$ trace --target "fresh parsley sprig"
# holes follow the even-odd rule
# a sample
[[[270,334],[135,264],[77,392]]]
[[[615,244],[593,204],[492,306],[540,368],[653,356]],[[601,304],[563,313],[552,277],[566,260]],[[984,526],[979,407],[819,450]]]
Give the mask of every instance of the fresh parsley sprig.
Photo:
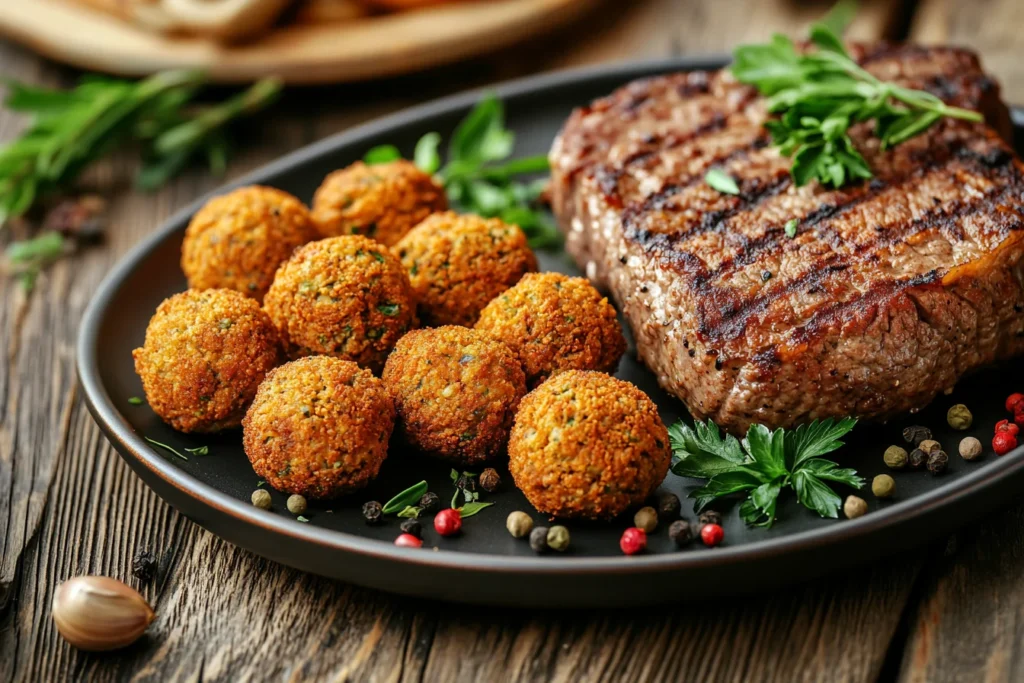
[[[815,179],[825,186],[840,187],[850,181],[872,178],[871,169],[854,145],[848,130],[856,123],[874,121],[874,133],[881,141],[882,149],[890,148],[922,133],[943,117],[982,121],[981,113],[947,105],[933,94],[882,81],[858,65],[846,51],[840,36],[852,16],[855,3],[841,2],[824,20],[812,26],[809,38],[815,49],[801,53],[787,36],[775,34],[770,43],[739,46],[735,51],[731,72],[741,82],[755,86],[767,99],[768,112],[777,115],[764,124],[780,153],[792,159],[791,174],[796,185],[802,186]]]
[[[859,489],[865,482],[853,469],[841,468],[834,462],[820,457],[843,446],[839,439],[855,427],[856,420],[848,417],[835,423],[831,418],[804,425],[790,431],[779,429],[772,431],[760,424],[751,425],[744,440],[740,441],[728,434],[722,435],[713,421],[696,422],[692,428],[681,420],[669,429],[673,455],[672,471],[678,475],[709,480],[704,485],[690,493],[695,500],[695,508],[698,512],[714,500],[728,495],[747,492],[748,496],[738,509],[743,520],[751,525],[770,527],[775,520],[777,499],[784,488],[792,488],[801,504],[824,517],[836,518],[843,500],[824,482],[837,482]]]
[[[518,225],[526,234],[532,247],[541,248],[560,243],[560,237],[554,223],[540,204],[540,198],[547,182],[548,160],[544,155],[511,159],[515,140],[514,132],[506,128],[503,103],[492,94],[479,101],[455,129],[449,142],[446,163],[442,166],[440,150],[442,139],[438,132],[430,132],[421,137],[416,145],[413,157],[414,163],[423,171],[436,175],[444,186],[450,203],[465,211],[488,217],[499,217],[506,222]],[[393,145],[381,145],[368,150],[363,159],[369,164],[390,162],[402,158],[400,150]]]

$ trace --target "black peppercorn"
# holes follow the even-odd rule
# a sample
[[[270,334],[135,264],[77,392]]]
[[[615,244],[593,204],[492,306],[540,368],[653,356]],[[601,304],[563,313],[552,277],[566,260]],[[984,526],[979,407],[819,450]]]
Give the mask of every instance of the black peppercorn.
[[[670,493],[666,493],[659,496],[657,500],[657,509],[659,517],[662,521],[674,520],[679,517],[681,509],[681,503],[679,499],[675,494]]]
[[[155,575],[157,568],[157,560],[153,553],[145,550],[139,550],[136,554],[132,562],[132,572],[134,576],[144,583],[149,582]]]
[[[940,474],[945,471],[948,465],[948,456],[943,450],[935,450],[928,454],[927,463],[927,468],[930,473],[934,475]]]
[[[434,493],[429,491],[422,495],[418,503],[418,507],[420,507],[423,514],[432,514],[439,510],[440,506],[440,501],[438,496]]]
[[[669,528],[669,538],[679,547],[683,547],[691,543],[698,534],[698,532],[695,525],[688,521],[684,520],[678,520],[672,523]]]
[[[362,506],[362,514],[364,519],[367,524],[378,524],[383,518],[382,505],[377,501],[369,501]]]
[[[542,527],[535,527],[531,532],[529,538],[529,542],[531,549],[538,553],[546,552],[548,548],[547,539],[549,528],[540,526]]]
[[[500,487],[501,481],[500,475],[498,473],[494,468],[485,468],[479,476],[479,482],[482,489],[487,492],[492,493]]]
[[[928,454],[916,447],[909,455],[908,465],[910,468],[915,470],[923,468],[926,464],[928,459]]]
[[[905,441],[912,444],[916,447],[921,441],[933,439],[931,430],[923,426],[916,425],[914,426],[909,426],[903,430],[903,437]]]
[[[699,516],[698,520],[700,525],[711,524],[716,524],[721,526],[722,522],[722,514],[713,510],[704,510]]]
[[[400,530],[404,533],[410,534],[418,538],[422,538],[422,526],[418,519],[413,518],[403,520],[400,526]]]

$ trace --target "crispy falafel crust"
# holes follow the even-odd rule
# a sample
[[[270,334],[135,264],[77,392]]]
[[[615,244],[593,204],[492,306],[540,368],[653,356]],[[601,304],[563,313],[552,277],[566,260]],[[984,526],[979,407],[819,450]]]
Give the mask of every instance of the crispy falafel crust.
[[[666,477],[671,457],[668,434],[651,399],[634,385],[599,372],[571,370],[556,375],[528,394],[522,401],[514,423],[509,444],[510,470],[517,486],[539,512],[563,518],[609,519],[644,501]]]
[[[432,213],[448,209],[447,198],[443,188],[428,174],[422,171],[409,161],[399,160],[393,162],[369,166],[360,161],[333,172],[326,177],[315,193],[312,208],[312,219],[321,234],[327,236],[362,234],[389,246],[393,245],[413,227]]]
[[[397,258],[381,244],[363,236],[343,236],[313,242],[300,247],[279,269],[263,305],[278,329],[287,355],[292,358],[321,354],[353,361],[376,372],[381,369],[388,354],[400,337],[416,325],[415,306],[408,277]]]
[[[396,403],[399,431],[408,443],[430,455],[465,465],[482,463],[504,452],[517,407],[526,392],[526,379],[516,355],[502,343],[486,335],[463,327],[446,326],[411,332],[401,339],[387,361],[381,377]]]
[[[430,215],[396,243],[395,250],[409,274],[422,323],[429,326],[448,325],[473,326],[481,311],[493,298],[518,282],[525,273],[537,271],[537,261],[522,230],[499,219],[487,219],[473,215],[458,215],[451,211]]]
[[[535,386],[553,374],[570,369],[614,372],[626,348],[626,342],[614,308],[586,279],[554,273],[526,274],[519,283],[491,301],[481,313],[475,329],[485,332],[504,342],[518,354],[523,364],[529,385]]]
[[[262,186],[247,186],[211,199],[194,215],[187,228],[182,248],[181,266],[192,289],[226,288],[233,289],[262,302],[280,264],[288,258],[296,247],[318,238],[319,234],[313,225],[306,207],[301,201],[284,191]]]
[[[394,404],[380,380],[354,363],[324,356],[313,356],[290,362],[275,369],[267,375],[243,421],[243,447],[255,471],[277,490],[317,499],[334,497],[363,487],[376,477],[386,456],[395,418]]]
[[[211,289],[202,291],[190,290],[174,295],[160,304],[147,327],[144,346],[133,351],[136,372],[140,376],[149,405],[160,418],[181,432],[211,432],[238,426],[265,375],[282,360],[276,329],[257,302],[233,290]]]

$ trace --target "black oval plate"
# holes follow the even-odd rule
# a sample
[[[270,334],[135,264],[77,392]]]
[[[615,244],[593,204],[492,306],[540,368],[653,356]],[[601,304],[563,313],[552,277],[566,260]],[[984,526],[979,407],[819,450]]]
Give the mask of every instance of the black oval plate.
[[[369,499],[383,500],[423,478],[444,499],[453,492],[448,466],[408,453],[393,452],[370,489],[345,499],[311,506],[304,524],[285,511],[285,496],[273,491],[273,510],[256,510],[248,501],[258,482],[242,450],[238,431],[210,437],[180,435],[163,424],[146,406],[132,406],[127,399],[144,395],[132,365],[131,350],[142,343],[146,324],[160,300],[187,287],[179,266],[179,250],[186,223],[205,198],[180,212],[126,256],[102,284],[84,317],[77,352],[79,375],[91,413],[126,461],[159,495],[196,522],[230,542],[287,565],[384,590],[451,600],[525,606],[615,606],[750,592],[768,585],[800,580],[906,548],[948,531],[1006,499],[1024,479],[1024,448],[1000,459],[990,453],[979,462],[967,463],[955,454],[962,434],[945,426],[945,410],[955,402],[966,402],[976,414],[972,433],[988,447],[995,423],[1005,417],[1002,402],[1024,375],[1022,361],[983,371],[963,381],[952,396],[941,397],[919,415],[885,425],[861,424],[837,456],[869,479],[885,470],[881,456],[886,446],[900,441],[901,427],[914,421],[931,426],[951,456],[949,472],[936,478],[924,472],[896,473],[897,495],[883,502],[862,491],[871,512],[858,520],[825,520],[798,506],[789,494],[780,506],[778,523],[771,530],[747,529],[733,509],[725,509],[725,543],[717,548],[674,549],[663,524],[650,538],[647,554],[625,558],[618,550],[619,534],[632,523],[628,515],[610,524],[573,524],[571,551],[557,556],[535,556],[525,541],[512,539],[503,526],[509,511],[532,510],[506,473],[504,490],[488,497],[496,505],[465,521],[461,538],[442,539],[427,526],[424,549],[403,549],[391,545],[399,526],[393,518],[377,528],[364,525],[358,508]],[[282,188],[308,201],[324,175],[357,159],[374,144],[395,143],[408,154],[422,133],[436,129],[446,136],[484,92],[477,91],[433,102],[349,131],[295,152],[233,184],[261,183]],[[492,89],[506,102],[509,126],[517,132],[517,155],[544,153],[570,110],[635,78],[672,71],[721,67],[723,59],[709,58],[591,68],[515,81]],[[658,404],[667,425],[686,412],[681,403],[658,389],[654,376],[637,363],[631,349],[617,375],[640,385]],[[148,444],[143,436],[180,448],[209,445],[209,456],[192,455],[187,462]],[[562,253],[540,253],[542,269],[576,273],[575,265]],[[663,487],[683,497],[698,484],[670,474]]]

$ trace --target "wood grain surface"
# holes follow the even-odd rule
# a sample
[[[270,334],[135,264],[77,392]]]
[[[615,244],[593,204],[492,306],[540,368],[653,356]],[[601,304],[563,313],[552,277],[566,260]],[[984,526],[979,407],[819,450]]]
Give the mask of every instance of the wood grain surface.
[[[132,159],[120,156],[92,170],[81,186],[111,198],[107,243],[50,268],[30,295],[6,281],[0,294],[0,633],[0,681],[168,680],[493,681],[653,680],[796,681],[1012,681],[1024,678],[1020,633],[1024,611],[1024,507],[1004,510],[945,543],[863,569],[751,599],[607,612],[531,612],[467,607],[400,598],[290,570],[228,545],[171,510],[136,478],[102,437],[76,391],[72,357],[78,323],[91,292],[116,259],[181,205],[223,182],[200,171],[188,174],[153,195],[131,190]],[[295,91],[259,121],[250,122],[229,174],[233,177],[313,140],[376,116],[435,96],[535,71],[614,59],[718,51],[777,30],[796,32],[828,4],[776,0],[650,0],[627,3],[614,0],[557,36],[479,60],[424,74],[360,85]],[[146,639],[115,655],[90,655],[73,650],[55,633],[48,609],[55,584],[81,573],[105,574],[137,583],[130,575],[130,560],[138,549],[150,549],[160,558],[156,580],[140,588],[159,613]],[[870,2],[854,27],[857,37],[900,36],[909,29],[925,40],[951,40],[977,47],[1011,96],[1024,100],[1024,74],[1012,54],[1024,45],[1018,0],[989,0],[971,6],[951,0],[912,2]],[[0,75],[40,83],[67,83],[76,76],[12,45],[0,43]],[[20,119],[0,111],[0,140],[20,131]],[[0,242],[19,237],[17,224]]]

